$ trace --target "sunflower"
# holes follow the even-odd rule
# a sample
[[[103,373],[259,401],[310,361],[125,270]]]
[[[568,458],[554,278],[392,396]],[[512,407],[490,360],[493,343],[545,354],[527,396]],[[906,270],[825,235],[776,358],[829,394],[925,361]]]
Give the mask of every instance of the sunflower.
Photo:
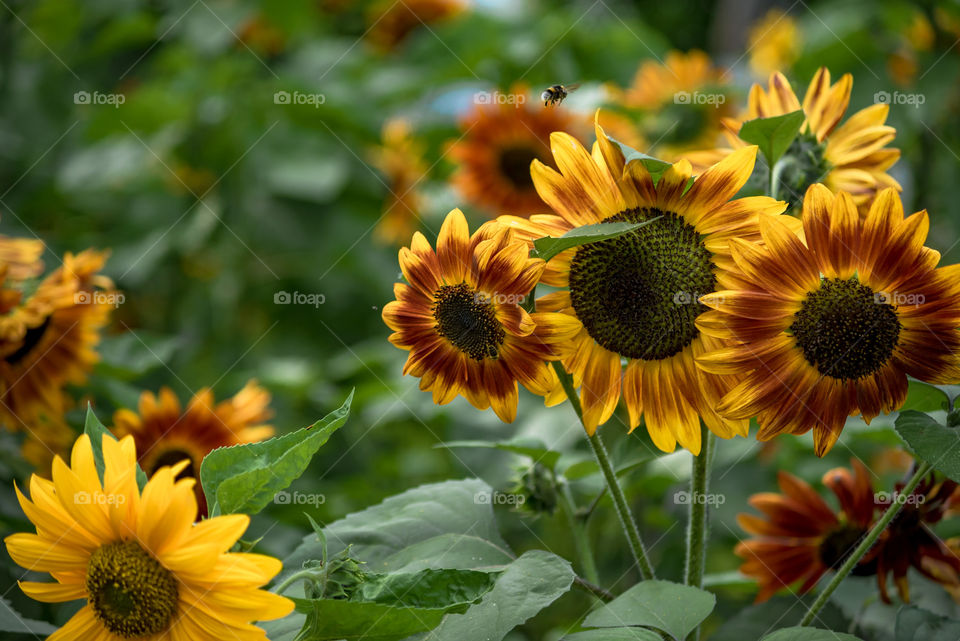
[[[734,552],[744,560],[740,572],[757,580],[759,587],[757,602],[766,601],[781,589],[799,584],[796,594],[808,593],[826,572],[839,568],[872,526],[874,514],[874,492],[866,469],[859,461],[853,460],[853,471],[839,467],[826,473],[822,481],[835,494],[840,506],[838,513],[807,483],[785,471],[778,472],[778,481],[781,493],[758,493],[749,498],[749,504],[764,514],[766,518],[748,514],[738,514],[738,522],[742,529],[755,537],[738,544]],[[872,575],[876,568],[876,548],[863,558],[852,572],[857,575]]]
[[[227,552],[246,530],[250,517],[238,514],[217,517],[195,524],[194,479],[175,480],[187,463],[160,468],[140,491],[136,479],[136,447],[130,436],[116,442],[106,434],[103,439],[104,479],[99,478],[89,437],[82,434],[74,445],[69,467],[59,456],[53,463],[52,481],[32,475],[29,500],[16,488],[21,507],[36,529],[36,533],[16,533],[4,539],[9,554],[16,563],[30,571],[50,573],[55,582],[19,581],[22,592],[39,601],[53,603],[86,599],[86,603],[63,627],[48,637],[49,641],[118,641],[122,639],[211,641],[264,639],[264,633],[250,621],[276,619],[293,611],[292,601],[261,589],[282,569],[279,560],[258,554]]]
[[[772,8],[759,20],[751,26],[748,40],[749,64],[752,71],[759,74],[768,74],[790,67],[798,58],[802,48],[802,38],[796,22],[790,15],[777,8]]]
[[[583,328],[569,342],[563,364],[579,388],[585,427],[590,435],[613,414],[622,393],[629,412],[630,429],[638,427],[642,414],[653,442],[663,451],[672,451],[677,442],[694,453],[700,452],[700,416],[710,429],[724,438],[747,434],[748,420],[723,418],[713,410],[716,403],[734,384],[733,377],[708,375],[694,367],[694,357],[721,346],[716,339],[699,333],[694,320],[706,309],[697,301],[700,296],[726,286],[726,271],[734,265],[727,248],[729,240],[736,237],[759,239],[758,218],[781,213],[786,205],[765,196],[730,200],[751,174],[757,147],[741,149],[701,174],[691,186],[691,165],[683,160],[669,167],[655,183],[640,159],[625,163],[624,155],[597,124],[593,156],[568,134],[554,133],[550,140],[559,173],[537,161],[532,166],[533,180],[542,198],[558,213],[529,218],[502,217],[498,220],[515,228],[528,242],[545,235],[559,236],[576,228],[600,222],[639,222],[658,219],[629,234],[567,250],[549,261],[541,281],[559,289],[538,299],[538,309],[558,312],[581,320]]]
[[[22,301],[26,285],[17,283],[8,288],[6,281],[0,293],[0,311],[4,319],[0,322],[0,421],[14,430],[45,418],[56,419],[62,415],[65,407],[64,385],[82,383],[98,357],[95,349],[101,329],[107,322],[111,311],[121,295],[112,290],[112,282],[98,273],[107,258],[105,253],[88,250],[76,255],[66,254],[62,265],[37,285],[35,291]]]
[[[878,556],[877,573],[881,598],[886,603],[891,603],[886,584],[888,576],[891,572],[900,597],[903,602],[910,602],[907,572],[911,566],[928,578],[942,585],[955,599],[960,600],[960,556],[932,532],[932,527],[941,521],[947,511],[956,509],[960,504],[960,494],[957,483],[949,479],[937,480],[932,473],[922,480],[910,497],[897,496],[903,488],[903,483],[897,485],[895,495],[904,504],[884,534],[883,543]]]
[[[582,120],[560,106],[545,108],[541,105],[527,103],[527,87],[516,86],[508,93],[478,94],[478,103],[460,121],[462,136],[448,147],[448,155],[459,165],[451,180],[465,199],[492,214],[504,213],[526,217],[532,214],[548,213],[549,208],[539,197],[531,179],[530,164],[534,159],[550,164],[549,135],[555,131],[565,131],[579,136]],[[479,103],[479,95],[490,98],[485,102]]]
[[[701,370],[715,374],[746,372],[743,382],[724,396],[718,408],[726,417],[745,419],[756,415],[760,427],[757,438],[764,441],[780,433],[802,434],[813,428],[816,453],[822,457],[836,442],[848,416],[859,414],[868,422],[882,411],[887,413],[901,406],[907,395],[907,375],[932,383],[954,383],[960,376],[960,265],[936,268],[940,253],[923,246],[930,222],[924,210],[904,219],[900,198],[893,189],[882,190],[865,216],[860,216],[851,196],[844,191],[834,196],[824,185],[813,185],[804,196],[802,222],[806,244],[777,219],[762,219],[760,227],[765,247],[737,238],[730,243],[737,270],[735,286],[702,299],[712,309],[697,320],[700,331],[738,344],[699,356]]]
[[[853,80],[851,74],[845,74],[835,84],[831,84],[830,72],[822,66],[812,80],[801,104],[785,76],[779,72],[771,74],[767,90],[755,83],[750,91],[747,112],[739,119],[725,119],[724,126],[728,141],[735,148],[745,145],[736,135],[744,121],[781,115],[802,109],[806,118],[798,135],[783,156],[779,185],[787,191],[785,195],[793,206],[797,206],[802,195],[811,184],[821,182],[835,193],[842,190],[850,193],[861,212],[865,212],[878,191],[889,187],[901,191],[901,185],[886,172],[900,157],[900,150],[885,147],[895,138],[896,130],[885,123],[889,110],[888,104],[876,104],[859,111],[840,124],[848,108]]]
[[[207,515],[207,506],[199,480],[199,471],[202,460],[212,449],[259,441],[271,437],[274,432],[273,427],[264,423],[273,415],[269,408],[270,394],[254,381],[249,381],[234,397],[216,404],[211,389],[204,389],[195,394],[184,411],[177,397],[168,387],[163,387],[156,396],[148,391],[140,395],[137,413],[123,408],[114,413],[112,431],[119,436],[131,435],[134,439],[139,453],[139,464],[149,475],[160,468],[187,461],[179,476],[198,479],[195,487],[200,516]]]
[[[38,239],[13,238],[0,235],[0,265],[6,266],[6,274],[10,279],[20,281],[39,276],[43,271],[43,264],[41,257],[44,250],[44,243]]]
[[[518,381],[531,391],[545,397],[549,405],[565,400],[556,372],[544,361],[558,359],[557,345],[567,342],[580,328],[578,321],[568,316],[550,313],[528,314],[520,304],[536,284],[545,266],[542,260],[529,258],[527,244],[515,237],[512,231],[490,221],[470,236],[466,220],[460,210],[453,210],[446,218],[439,233],[436,252],[421,233],[415,233],[410,247],[399,250],[400,265],[408,284],[394,284],[395,300],[383,307],[383,320],[394,332],[389,338],[391,344],[411,352],[402,371],[421,378],[420,389],[432,392],[435,404],[446,404],[459,394],[480,410],[492,406],[499,419],[511,423],[515,417],[518,397]]]
[[[667,160],[676,160],[682,152],[713,145],[720,130],[722,119],[731,114],[727,102],[728,85],[725,71],[714,66],[708,55],[701,51],[694,50],[687,53],[671,51],[663,62],[648,60],[640,65],[630,87],[623,89],[613,85],[608,87],[611,103],[600,115],[600,124],[623,142]],[[631,132],[627,123],[632,123],[635,131]],[[650,147],[643,141],[651,141]]]
[[[423,157],[423,144],[412,136],[410,122],[401,118],[392,118],[384,124],[382,136],[383,141],[381,146],[372,151],[372,162],[386,176],[389,193],[382,216],[376,227],[375,234],[378,239],[389,244],[400,245],[416,231],[423,200],[417,186],[429,171]]]
[[[469,5],[468,0],[381,0],[371,6],[368,19],[369,26],[366,35],[370,42],[380,51],[386,53],[396,49],[415,29],[453,18],[466,10]]]

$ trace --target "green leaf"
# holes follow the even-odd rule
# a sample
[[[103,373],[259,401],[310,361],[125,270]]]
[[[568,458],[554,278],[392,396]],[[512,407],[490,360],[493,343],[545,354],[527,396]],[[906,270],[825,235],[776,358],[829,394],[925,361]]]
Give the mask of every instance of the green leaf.
[[[648,155],[637,150],[615,139],[608,136],[611,141],[620,147],[622,153],[624,154],[625,164],[635,161],[641,162],[650,174],[655,185],[661,176],[667,169],[671,167],[671,163]]]
[[[285,489],[304,472],[314,454],[348,418],[353,395],[353,390],[343,405],[310,427],[260,442],[216,449],[208,454],[201,463],[201,484],[211,510],[211,515],[237,513],[255,514],[264,508],[277,494]]]
[[[662,630],[678,641],[685,639],[712,611],[716,603],[716,598],[713,594],[693,587],[665,581],[655,580],[638,583],[612,601],[591,612],[583,622],[583,627],[606,627],[647,626]]]
[[[863,640],[851,635],[830,630],[826,630],[808,627],[792,627],[778,630],[773,633],[763,637],[761,641],[861,641]]]
[[[579,480],[600,473],[600,469],[598,463],[592,459],[585,459],[571,464],[562,470],[562,474],[567,480],[572,481]],[[639,452],[631,456],[625,461],[616,466],[615,471],[618,476],[625,474],[654,459],[657,455],[645,452]]]
[[[312,600],[295,598],[296,611],[306,615],[306,621],[296,641],[325,641],[362,639],[366,641],[399,641],[415,634],[434,629],[448,612],[466,610],[467,604],[456,604],[446,608],[431,608],[399,607],[381,604],[327,599]]]
[[[400,572],[367,575],[365,580],[351,597],[351,601],[369,602],[403,607],[426,608],[448,608],[453,604],[474,603],[491,590],[498,576],[497,573],[472,570],[448,569],[424,569],[417,572]]]
[[[914,410],[925,412],[944,410],[943,404],[951,402],[950,396],[946,391],[936,386],[918,381],[912,380],[909,382],[907,399],[899,411]]]
[[[56,631],[57,627],[46,622],[29,619],[24,617],[14,610],[7,599],[0,597],[0,631],[24,634],[41,635],[49,635]]]
[[[613,222],[596,223],[575,228],[558,238],[548,236],[536,239],[534,243],[534,255],[547,261],[561,252],[571,248],[616,237],[640,228],[660,218],[659,216],[639,223]]]
[[[662,641],[660,634],[645,628],[609,628],[601,630],[590,630],[567,635],[562,638],[562,641]]]
[[[895,641],[955,641],[960,638],[960,621],[954,620],[914,606],[904,606],[899,610],[896,621],[895,636]]]
[[[805,597],[785,596],[777,597],[765,602],[748,606],[739,610],[735,615],[728,619],[709,637],[710,641],[738,641],[759,639],[776,628],[798,625],[807,610],[814,600],[811,594]],[[848,629],[849,623],[838,607],[832,603],[827,603],[817,616],[817,624],[834,629]],[[875,591],[875,583],[871,586]]]
[[[895,425],[897,431],[917,457],[929,463],[935,468],[955,481],[960,482],[960,449],[956,449],[960,441],[960,430],[944,426],[926,414],[913,410],[900,413],[896,420]]]
[[[505,441],[491,441],[473,440],[453,441],[440,444],[436,447],[453,448],[461,447],[468,448],[491,448],[514,453],[532,458],[536,462],[554,470],[561,456],[560,452],[548,449],[546,445],[538,439],[522,438],[523,437]]]
[[[103,437],[105,435],[114,440],[118,439],[106,428],[98,418],[89,404],[88,404],[84,428],[84,433],[89,436],[91,443],[95,465],[102,484],[104,472],[104,461],[102,447]],[[136,471],[138,486],[142,489],[145,485],[147,481],[146,475],[138,463]]]
[[[569,562],[551,553],[540,550],[533,550],[525,553],[507,566],[491,591],[478,604],[471,606],[464,614],[450,614],[429,636],[430,641],[500,641],[515,628],[528,620],[568,591],[575,577]]]
[[[447,533],[430,538],[424,541],[412,544],[390,556],[382,562],[381,567],[388,568],[393,571],[402,571],[412,572],[431,567],[464,568],[478,568],[502,565],[512,561],[514,556],[494,542],[466,534]]]
[[[742,140],[757,145],[771,167],[775,164],[786,151],[796,137],[805,118],[803,110],[798,110],[793,112],[779,116],[750,120],[744,123],[740,129],[739,136]]]

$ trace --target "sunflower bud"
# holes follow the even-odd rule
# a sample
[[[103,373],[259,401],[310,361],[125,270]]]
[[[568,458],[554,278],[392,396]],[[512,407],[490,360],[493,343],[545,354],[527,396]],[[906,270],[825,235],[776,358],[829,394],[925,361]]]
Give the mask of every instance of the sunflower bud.
[[[544,513],[552,515],[557,507],[558,497],[558,490],[556,480],[550,469],[535,461],[533,464],[518,470],[518,477],[515,483],[513,493],[522,496],[526,499],[518,504],[535,514]]]

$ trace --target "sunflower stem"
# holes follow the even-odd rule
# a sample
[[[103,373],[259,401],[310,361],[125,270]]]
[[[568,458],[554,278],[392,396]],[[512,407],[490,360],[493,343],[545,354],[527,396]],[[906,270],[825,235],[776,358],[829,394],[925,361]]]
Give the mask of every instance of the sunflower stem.
[[[582,571],[587,581],[593,584],[599,584],[599,576],[593,553],[586,530],[586,522],[576,517],[577,509],[568,483],[562,479],[557,482],[560,490],[559,495],[562,510],[566,519],[568,528],[572,534],[576,551]]]
[[[827,585],[819,594],[800,623],[801,626],[808,626],[812,624],[820,610],[824,607],[833,593],[859,562],[869,551],[904,506],[907,497],[911,496],[922,479],[932,470],[932,466],[927,462],[923,460],[911,478],[897,496],[875,525],[865,536],[839,569]]]
[[[615,509],[638,567],[642,580],[655,579],[655,574],[647,556],[635,521],[608,455],[598,433],[595,433],[588,438],[614,504]],[[567,395],[569,401],[585,429],[581,405],[571,377],[558,360],[552,363]]]
[[[706,546],[709,528],[707,510],[709,486],[709,471],[714,441],[713,434],[701,420],[701,452],[692,458],[690,489],[687,499],[689,510],[685,572],[684,581],[688,585],[702,589],[705,562]]]

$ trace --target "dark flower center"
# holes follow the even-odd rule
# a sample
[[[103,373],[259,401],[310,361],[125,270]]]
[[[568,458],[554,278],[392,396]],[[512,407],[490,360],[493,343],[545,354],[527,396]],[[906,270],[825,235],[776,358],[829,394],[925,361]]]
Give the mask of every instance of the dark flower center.
[[[625,210],[604,222],[639,222],[660,216],[659,220],[617,237],[581,246],[572,260],[569,281],[571,300],[577,315],[592,338],[604,348],[628,358],[651,360],[664,359],[684,349],[699,334],[693,321],[707,308],[698,302],[698,298],[714,291],[716,284],[711,254],[705,247],[699,234],[677,214],[652,208]]]
[[[28,328],[24,336],[22,345],[15,351],[6,357],[4,360],[11,365],[16,365],[33,351],[43,338],[50,324],[50,316],[48,316],[40,326]]]
[[[819,557],[823,564],[832,569],[838,569],[846,560],[856,547],[866,532],[863,528],[850,524],[845,524],[826,535],[819,545]]]
[[[517,189],[533,189],[534,185],[531,177],[530,168],[532,161],[540,157],[536,151],[528,146],[505,147],[499,154],[498,163],[501,174]]]
[[[167,628],[177,609],[178,601],[178,589],[176,577],[134,541],[120,541],[101,546],[92,553],[87,570],[86,586],[89,593],[89,603],[97,619],[112,633],[125,638],[136,638],[158,634]]]
[[[177,479],[186,478],[196,478],[192,456],[188,452],[178,449],[169,449],[159,454],[156,458],[149,473],[152,475],[161,467],[170,467],[184,460],[190,460],[190,464],[177,476]]]
[[[439,335],[444,337],[453,345],[473,359],[479,361],[485,358],[498,359],[499,349],[505,338],[505,331],[496,317],[495,309],[489,298],[471,288],[465,282],[457,285],[442,285],[434,295],[433,313],[436,321],[435,329]]]
[[[807,295],[790,328],[807,361],[816,367],[821,374],[839,379],[857,379],[874,373],[888,361],[897,345],[901,327],[895,308],[885,301],[888,297],[877,293],[854,277],[846,280],[836,278],[822,279],[819,289]]]

